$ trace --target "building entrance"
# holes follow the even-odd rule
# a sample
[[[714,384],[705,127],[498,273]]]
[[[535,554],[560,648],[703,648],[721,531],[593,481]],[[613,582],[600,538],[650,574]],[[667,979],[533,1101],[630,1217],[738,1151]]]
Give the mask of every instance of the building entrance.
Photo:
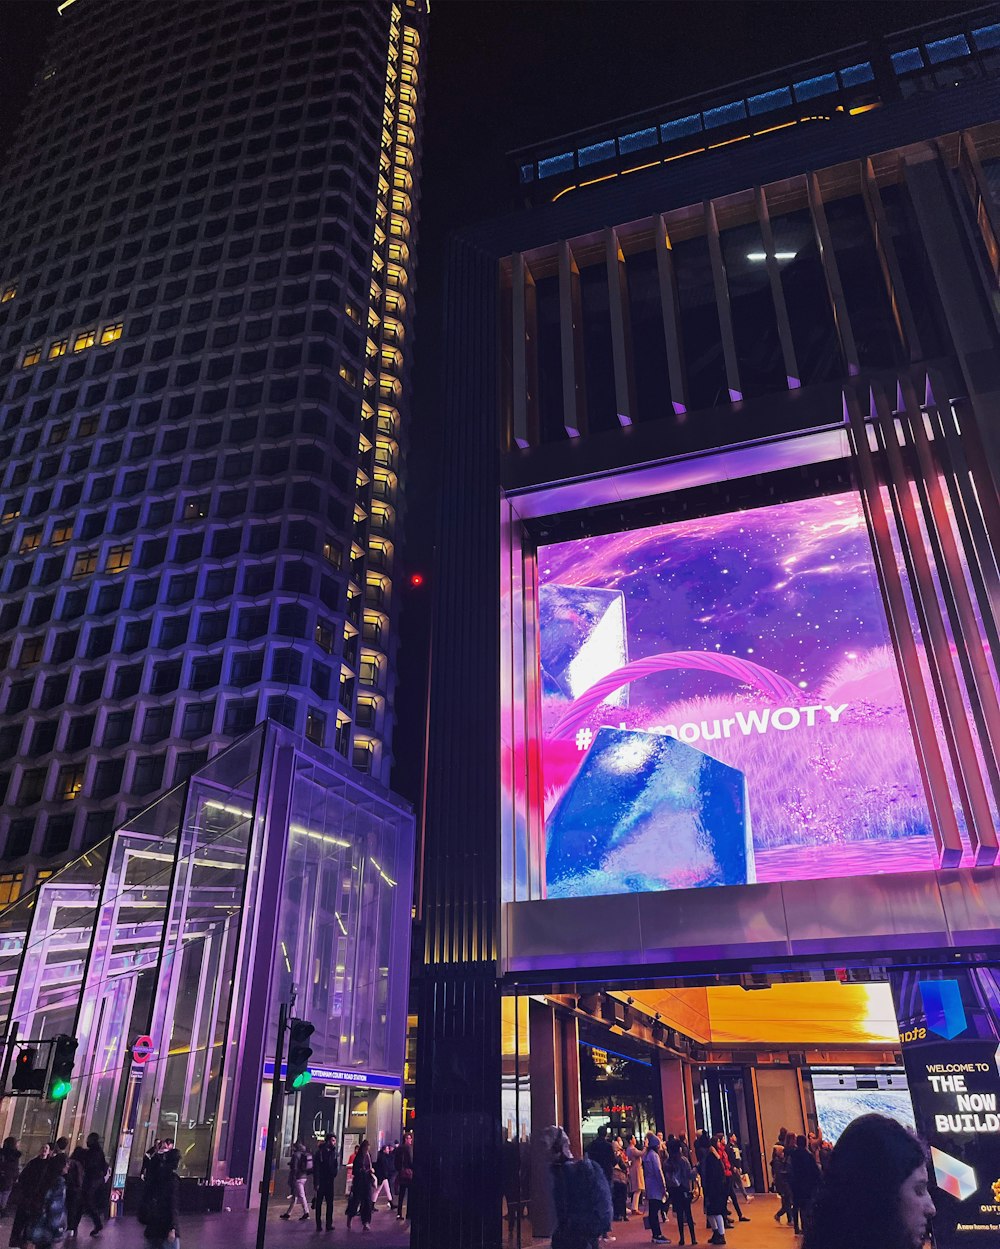
[[[978,1204],[989,1205],[996,1151],[1000,1155],[1000,1114],[989,1115],[1000,1076],[978,1051],[999,1052],[1000,968],[964,965],[906,967],[898,965],[760,970],[601,987],[505,998],[504,1101],[508,1150],[505,1171],[505,1217],[512,1238],[551,1235],[554,1216],[543,1136],[554,1123],[564,1127],[576,1156],[589,1151],[602,1129],[608,1140],[642,1148],[647,1132],[681,1139],[695,1166],[707,1140],[721,1132],[731,1144],[738,1196],[761,1200],[772,1229],[779,1206],[774,1187],[774,1146],[787,1136],[802,1141],[821,1171],[849,1122],[868,1112],[890,1116],[917,1132],[931,1145],[942,1200],[941,1217],[956,1222]],[[626,1176],[629,1209],[642,1210],[635,1167]],[[967,1071],[958,1081],[982,1079],[983,1088],[948,1083],[944,1070]],[[970,1210],[957,1211],[959,1194]],[[755,1235],[754,1248],[770,1242]]]

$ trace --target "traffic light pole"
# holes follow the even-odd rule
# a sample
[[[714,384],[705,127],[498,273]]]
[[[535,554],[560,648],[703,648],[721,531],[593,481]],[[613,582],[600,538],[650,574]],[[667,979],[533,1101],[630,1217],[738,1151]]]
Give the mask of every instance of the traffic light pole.
[[[9,1075],[18,1032],[18,1023],[14,1021],[10,1023],[7,1036],[4,1043],[4,1053],[2,1069],[0,1073],[0,1097],[7,1092]]]
[[[270,1112],[265,1147],[263,1175],[261,1181],[259,1212],[256,1243],[256,1249],[265,1249],[266,1224],[275,1150],[275,1141],[281,1130],[281,1116],[283,1100],[283,1080],[281,1074],[289,1009],[283,1001],[279,1007],[278,1025],[275,1052]]]

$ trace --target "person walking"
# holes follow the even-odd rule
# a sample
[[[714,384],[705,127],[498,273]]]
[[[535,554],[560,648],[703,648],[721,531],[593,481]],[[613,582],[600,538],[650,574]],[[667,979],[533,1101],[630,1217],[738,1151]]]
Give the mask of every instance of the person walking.
[[[789,1166],[785,1153],[784,1146],[775,1144],[772,1151],[771,1167],[774,1189],[781,1201],[781,1205],[774,1217],[775,1223],[780,1223],[783,1214],[786,1218],[787,1223],[791,1225],[793,1221],[793,1202],[789,1177]]]
[[[413,1139],[412,1133],[406,1133],[401,1144],[395,1148],[393,1152],[395,1172],[397,1177],[397,1220],[402,1220],[408,1216],[409,1204],[409,1194],[414,1180]],[[404,1197],[407,1203],[406,1217],[404,1215]]]
[[[817,1190],[802,1249],[921,1249],[927,1239],[936,1210],[928,1189],[927,1151],[922,1142],[896,1120],[877,1114],[866,1114],[848,1124],[832,1151],[827,1170]]]
[[[374,1172],[370,1152],[369,1142],[364,1138],[356,1151],[352,1165],[352,1182],[351,1193],[347,1203],[346,1222],[349,1231],[354,1217],[361,1217],[363,1231],[370,1231],[373,1204],[372,1197],[374,1186]]]
[[[378,1201],[384,1190],[387,1205],[386,1210],[393,1208],[393,1199],[390,1182],[391,1168],[391,1158],[388,1146],[383,1145],[379,1150],[374,1163],[374,1174],[377,1187],[373,1197],[373,1209],[377,1209]]]
[[[289,1203],[287,1210],[279,1216],[283,1220],[289,1220],[297,1201],[300,1205],[302,1212],[298,1221],[309,1220],[309,1208],[306,1196],[306,1182],[309,1170],[307,1150],[301,1142],[295,1142],[290,1149],[288,1173]]]
[[[111,1175],[100,1137],[97,1133],[90,1133],[86,1139],[86,1147],[79,1147],[73,1152],[72,1159],[80,1164],[82,1176],[81,1189],[81,1214],[86,1214],[92,1222],[91,1236],[99,1236],[103,1230],[107,1200],[107,1182]]]
[[[177,1149],[171,1148],[157,1153],[155,1166],[149,1169],[147,1182],[150,1189],[145,1198],[145,1219],[144,1236],[152,1249],[180,1249],[179,1212],[179,1179],[177,1171],[181,1156]]]
[[[670,1242],[662,1235],[661,1223],[661,1214],[664,1210],[666,1195],[666,1185],[660,1155],[661,1140],[654,1132],[648,1132],[646,1139],[646,1147],[642,1160],[647,1208],[647,1217],[652,1243],[661,1244]]]
[[[18,1146],[18,1140],[12,1136],[8,1136],[4,1141],[0,1153],[0,1219],[6,1211],[11,1195],[20,1173],[20,1164],[21,1152]]]
[[[789,1177],[793,1200],[793,1224],[796,1234],[805,1233],[811,1219],[812,1204],[820,1181],[820,1173],[818,1165],[812,1153],[808,1148],[806,1135],[798,1134],[795,1139],[795,1148],[789,1156]]]
[[[638,1148],[635,1135],[630,1137],[626,1152],[629,1165],[629,1188],[632,1212],[637,1214],[644,1194],[644,1183],[642,1163],[642,1151]]]
[[[22,1249],[25,1243],[26,1230],[31,1220],[37,1217],[43,1201],[46,1189],[46,1163],[51,1151],[48,1143],[44,1143],[36,1156],[28,1161],[22,1169],[12,1192],[10,1200],[14,1208],[14,1214],[9,1243],[12,1249]]]
[[[339,1169],[339,1154],[336,1136],[327,1132],[322,1143],[313,1154],[313,1180],[315,1191],[314,1205],[317,1231],[322,1230],[322,1214],[324,1203],[326,1208],[326,1230],[334,1230],[334,1185]]]
[[[694,1172],[683,1146],[683,1141],[674,1139],[668,1143],[667,1152],[668,1156],[664,1172],[667,1193],[676,1218],[679,1234],[679,1245],[685,1245],[685,1226],[689,1229],[691,1246],[697,1244],[692,1213],[692,1187]]]
[[[63,1239],[66,1229],[65,1181],[64,1176],[68,1160],[64,1152],[54,1152],[44,1161],[44,1170],[40,1174],[39,1187],[41,1198],[34,1213],[27,1222],[24,1235],[25,1249],[47,1249]]]
[[[556,1226],[551,1237],[552,1249],[597,1249],[605,1228],[610,1227],[612,1219],[611,1194],[603,1169],[588,1156],[578,1160],[574,1158],[568,1137],[561,1126],[552,1126],[543,1133],[543,1145],[549,1158]]]
[[[722,1141],[721,1133],[710,1146],[703,1160],[701,1173],[704,1192],[704,1208],[709,1227],[714,1232],[708,1243],[712,1245],[726,1245],[725,1218],[730,1191],[730,1183],[723,1160]]]

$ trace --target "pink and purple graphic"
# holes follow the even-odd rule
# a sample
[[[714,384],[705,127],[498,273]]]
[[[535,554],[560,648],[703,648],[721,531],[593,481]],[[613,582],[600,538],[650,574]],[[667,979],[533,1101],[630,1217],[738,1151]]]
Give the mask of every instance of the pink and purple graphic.
[[[851,493],[550,545],[538,551],[547,896],[560,897],[936,868],[938,861],[860,500]]]

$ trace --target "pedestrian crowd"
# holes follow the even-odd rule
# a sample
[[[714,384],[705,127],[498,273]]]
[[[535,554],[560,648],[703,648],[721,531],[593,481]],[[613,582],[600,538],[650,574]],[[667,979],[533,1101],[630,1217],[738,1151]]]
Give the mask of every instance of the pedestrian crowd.
[[[735,1133],[700,1134],[690,1148],[685,1137],[648,1132],[640,1147],[635,1137],[612,1139],[602,1126],[581,1159],[575,1159],[565,1129],[552,1126],[543,1137],[551,1173],[555,1223],[551,1249],[600,1249],[601,1242],[614,1241],[613,1223],[627,1221],[645,1204],[644,1222],[654,1244],[671,1244],[663,1232],[665,1218],[673,1210],[681,1244],[698,1244],[692,1207],[700,1192],[711,1245],[726,1245],[726,1231],[738,1222],[750,1222],[740,1203],[752,1199],[741,1146]],[[800,1136],[781,1128],[770,1159],[775,1190],[782,1203],[774,1217],[803,1237],[802,1249],[921,1249],[927,1239],[935,1209],[929,1191],[926,1148],[911,1131],[891,1118],[871,1113],[851,1122],[833,1147],[819,1131]],[[872,1167],[877,1169],[879,1184],[871,1184]]]
[[[22,1165],[22,1155],[17,1138],[7,1137],[0,1149],[0,1217],[12,1210],[12,1223],[9,1244],[13,1249],[47,1249],[68,1237],[76,1237],[84,1214],[92,1221],[91,1236],[100,1237],[107,1217],[110,1172],[100,1137],[92,1132],[85,1144],[69,1152],[69,1140],[65,1137],[42,1145],[37,1154]]]
[[[401,1142],[382,1146],[373,1159],[369,1140],[363,1139],[348,1159],[349,1180],[346,1211],[346,1226],[349,1231],[354,1219],[359,1219],[364,1232],[371,1231],[371,1221],[379,1199],[384,1197],[387,1210],[395,1209],[397,1220],[402,1221],[409,1216],[409,1199],[413,1181],[412,1134],[406,1134]],[[317,1231],[323,1230],[325,1209],[325,1230],[334,1230],[334,1183],[340,1169],[340,1156],[335,1135],[329,1134],[312,1154],[302,1142],[295,1142],[290,1151],[288,1167],[288,1207],[279,1217],[290,1221],[297,1206],[300,1211],[299,1221],[308,1221],[314,1211]],[[307,1186],[311,1178],[313,1189],[312,1202],[307,1198]]]

